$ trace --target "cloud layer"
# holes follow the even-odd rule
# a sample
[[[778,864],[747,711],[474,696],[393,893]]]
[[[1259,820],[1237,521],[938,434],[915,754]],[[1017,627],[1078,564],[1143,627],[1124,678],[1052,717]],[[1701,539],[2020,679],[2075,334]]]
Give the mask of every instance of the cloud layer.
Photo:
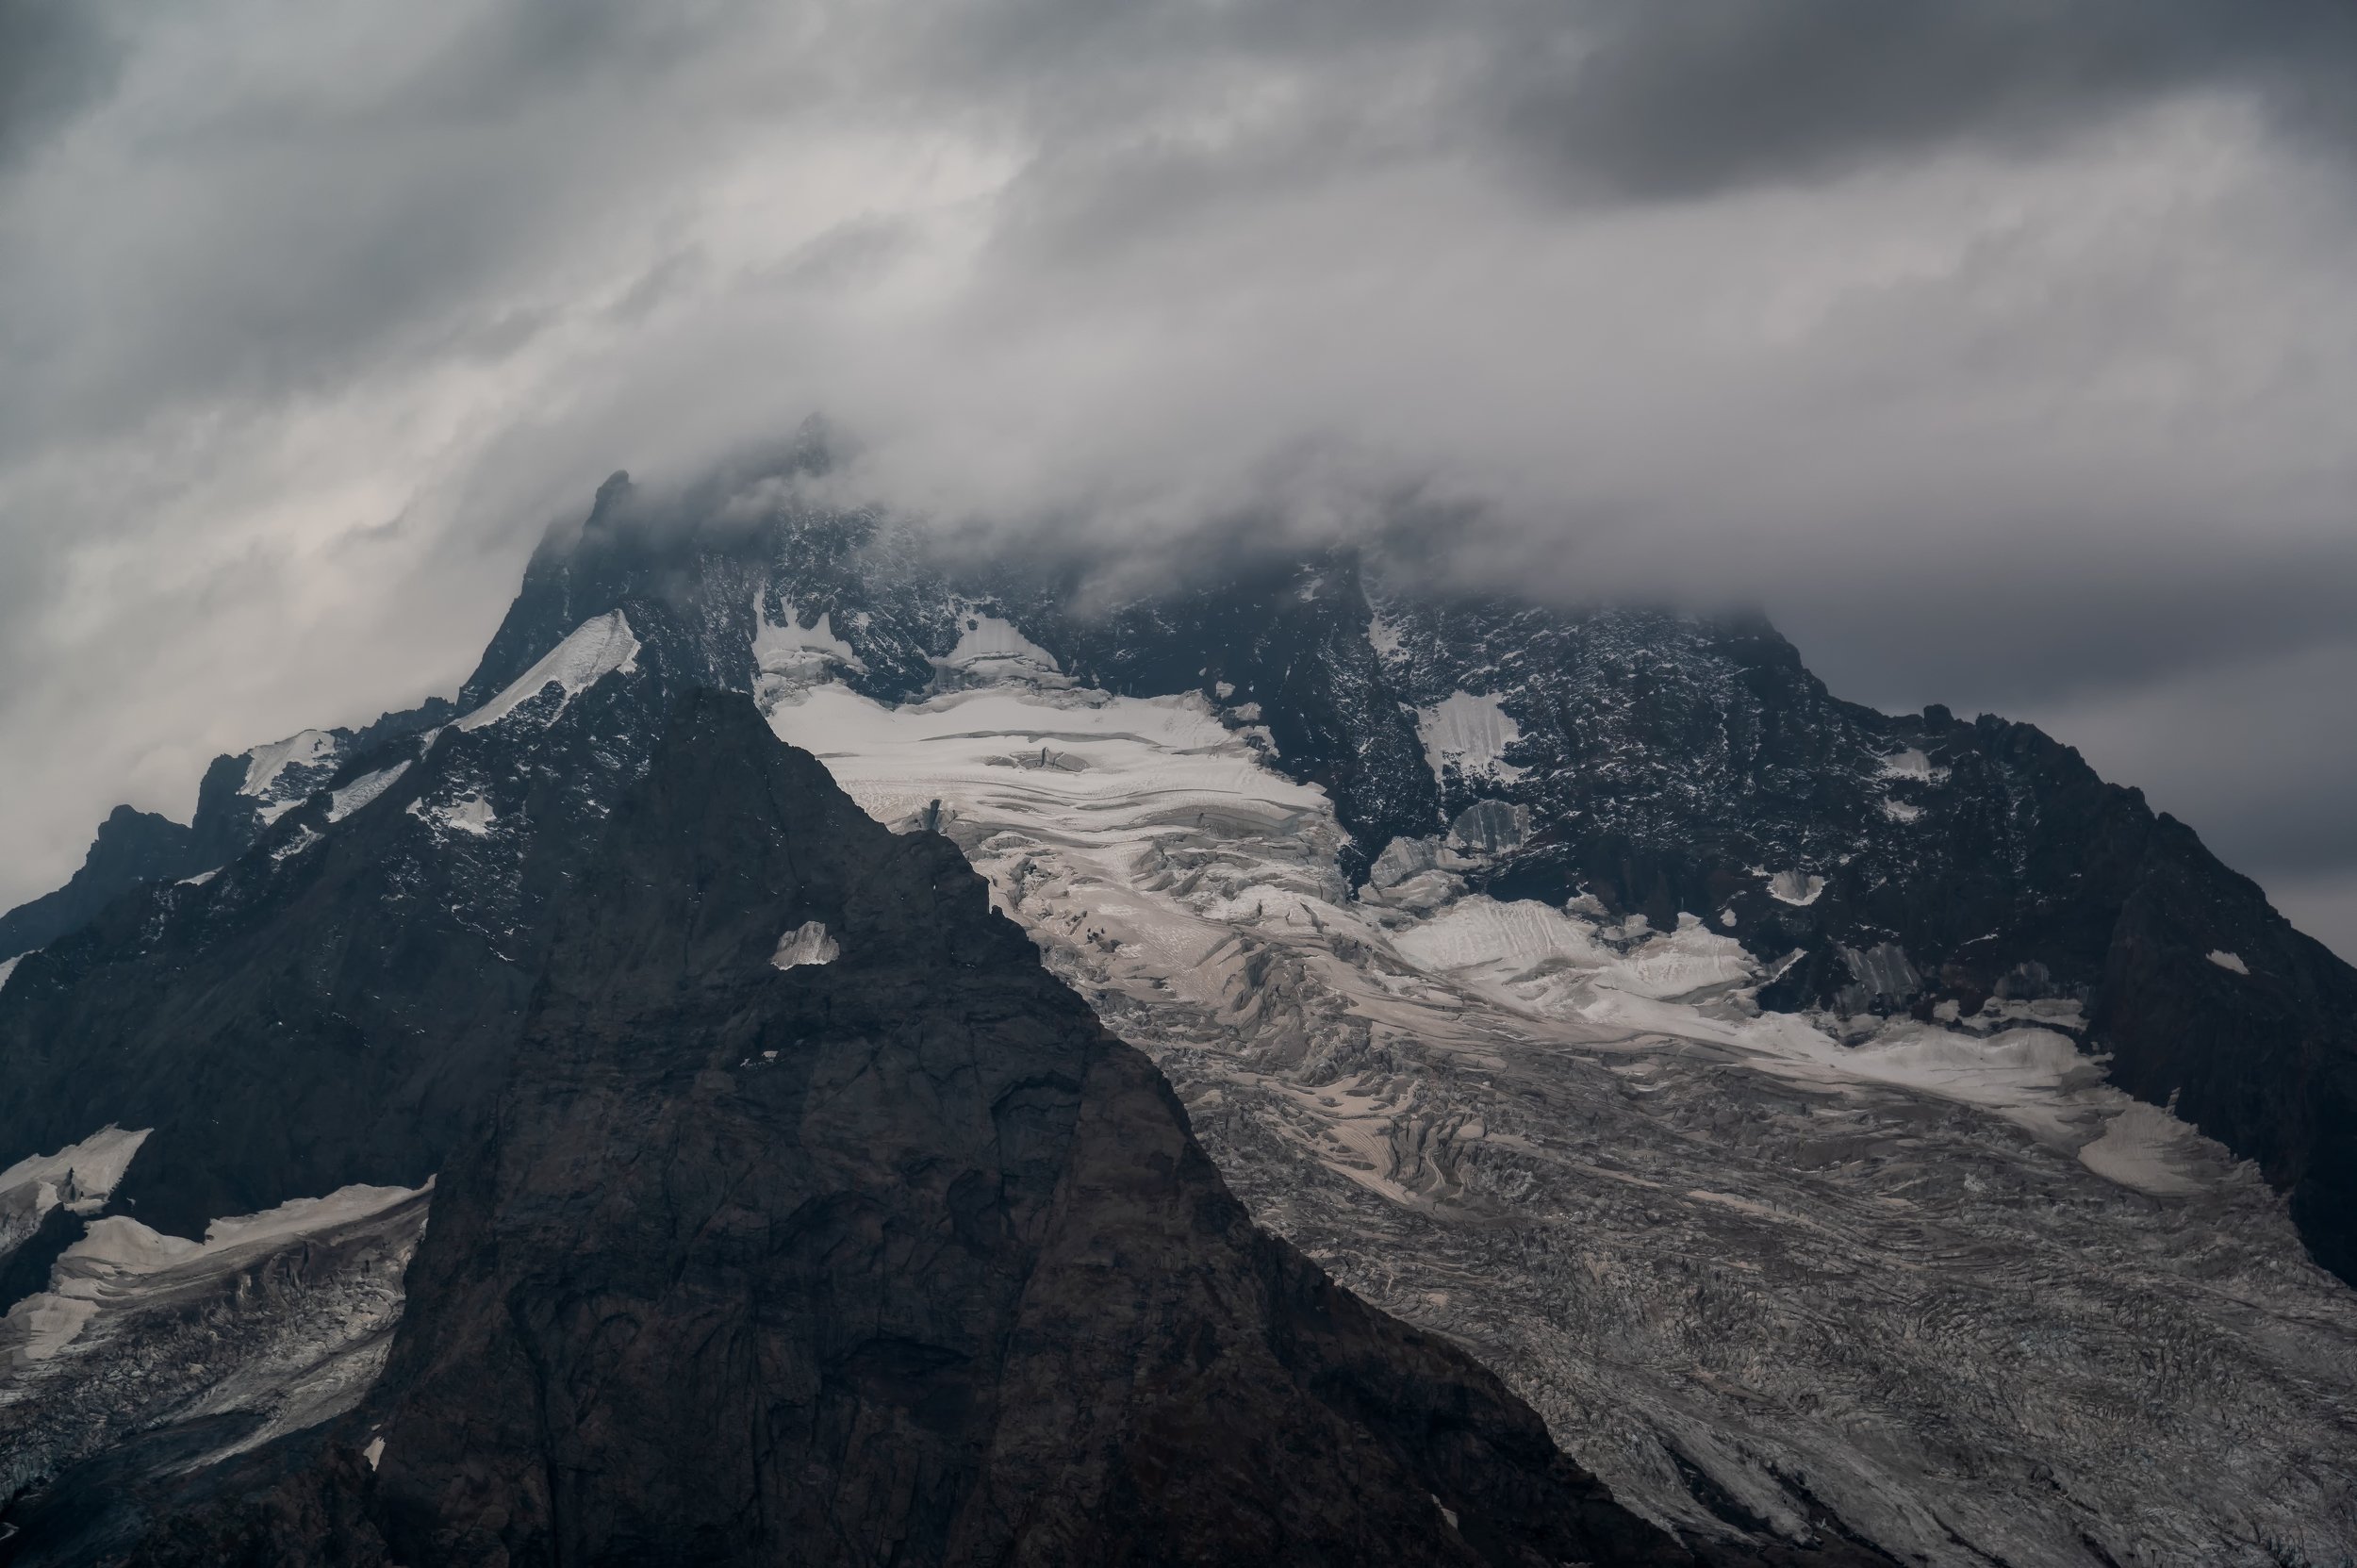
[[[860,493],[963,525],[1158,549],[1244,516],[1307,534],[1393,525],[1444,532],[1452,568],[1576,597],[1622,593],[1761,602],[1843,695],[2036,718],[2187,819],[2346,949],[2357,951],[2357,848],[2340,814],[2357,667],[2357,323],[2344,262],[2357,238],[2357,41],[2343,5],[1926,3],[1232,4],[981,0],[967,6],[423,0],[399,8],[207,0],[144,14],[0,4],[0,903],[55,884],[115,798],[184,814],[206,757],[313,723],[355,720],[454,683],[498,616],[533,538],[614,469],[678,476],[820,411],[861,442]]]

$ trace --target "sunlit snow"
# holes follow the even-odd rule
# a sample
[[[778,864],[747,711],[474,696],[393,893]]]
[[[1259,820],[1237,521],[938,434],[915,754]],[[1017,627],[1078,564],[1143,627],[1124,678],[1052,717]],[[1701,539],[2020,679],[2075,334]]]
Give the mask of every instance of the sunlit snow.
[[[2213,949],[2206,954],[2208,961],[2220,967],[2241,975],[2248,975],[2250,971],[2246,963],[2240,956],[2233,952],[2220,949]]]

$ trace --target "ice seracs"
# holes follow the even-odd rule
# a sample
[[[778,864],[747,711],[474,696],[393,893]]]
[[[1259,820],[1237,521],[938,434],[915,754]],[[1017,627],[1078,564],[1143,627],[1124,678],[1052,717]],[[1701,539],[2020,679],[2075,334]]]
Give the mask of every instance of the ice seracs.
[[[1531,831],[1511,803],[1492,800],[1386,847],[1356,891],[1336,867],[1343,836],[1324,792],[1282,777],[1228,724],[1238,692],[1145,700],[1010,680],[888,706],[829,681],[778,697],[767,709],[777,734],[816,752],[864,809],[899,829],[947,832],[1107,1025],[1154,1056],[1255,1216],[1295,1237],[1386,1309],[1480,1346],[1621,1497],[1682,1528],[1719,1528],[1665,1453],[1681,1453],[1755,1513],[1805,1536],[1811,1522],[1772,1476],[1804,1476],[1813,1494],[1909,1561],[1972,1563],[1958,1537],[2016,1563],[2077,1561],[2082,1493],[2141,1533],[2106,1540],[2115,1560],[2203,1560],[2206,1523],[2243,1506],[2224,1456],[2241,1442],[2202,1415],[2219,1398],[2269,1411],[2268,1465],[2332,1446],[2337,1395],[2316,1395],[2305,1367],[2332,1334],[2317,1277],[2258,1177],[2190,1129],[2103,1084],[2070,998],[1996,999],[1970,1019],[1763,1013],[1755,993],[1780,974],[1723,933],[1737,906],[1665,929],[1586,897],[1567,907],[1471,892],[1488,855]],[[2126,1312],[2159,1313],[2168,1344],[2232,1345],[2231,1395],[2079,1359],[2068,1378],[2019,1347],[2114,1333]],[[1501,756],[1508,737],[1492,701],[1426,710],[1444,767]],[[1909,984],[1911,960],[1889,943],[1855,954],[1860,1008]],[[1856,1434],[1937,1429],[1973,1471]],[[1826,879],[1792,867],[1752,883],[1791,905],[1821,899]],[[2274,1518],[2313,1517],[2337,1481],[2306,1470]],[[2156,1506],[2147,1466],[2086,1461],[2133,1444],[2182,1481]],[[2240,1297],[2226,1303],[2200,1257],[2224,1246]],[[2072,1473],[2070,1497],[2029,1477],[2034,1464]]]
[[[584,622],[513,683],[481,707],[455,721],[455,728],[468,733],[499,721],[554,684],[563,692],[557,710],[609,672],[634,673],[640,644],[622,611],[618,609]]]

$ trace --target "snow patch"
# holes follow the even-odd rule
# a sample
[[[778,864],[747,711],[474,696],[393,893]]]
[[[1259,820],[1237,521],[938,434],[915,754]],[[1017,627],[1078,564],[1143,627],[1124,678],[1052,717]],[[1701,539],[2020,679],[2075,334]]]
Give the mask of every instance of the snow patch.
[[[633,673],[641,645],[619,609],[584,622],[509,686],[480,708],[455,721],[455,729],[469,733],[498,721],[553,683],[562,687],[566,703],[610,672]]]
[[[60,1206],[78,1215],[93,1214],[102,1210],[150,1130],[125,1131],[111,1125],[51,1155],[28,1157],[0,1172],[0,1257],[11,1252],[35,1232],[50,1211]]]
[[[332,794],[326,818],[330,824],[339,822],[383,795],[410,767],[410,763],[405,760],[390,767],[365,775]]]
[[[823,966],[834,962],[840,955],[840,945],[829,933],[824,924],[814,919],[781,936],[770,961],[773,966],[782,970],[807,966]]]
[[[1887,779],[1900,779],[1932,783],[1942,782],[1951,775],[1949,769],[1935,767],[1925,753],[1918,749],[1907,749],[1881,758],[1880,776]]]
[[[1822,892],[1826,883],[1822,877],[1788,869],[1775,873],[1768,879],[1767,891],[1771,897],[1790,905],[1803,906],[1813,904]]]
[[[249,767],[238,793],[260,797],[288,766],[309,767],[334,758],[338,744],[332,734],[307,729],[280,741],[259,748],[249,754]]]
[[[2107,1122],[2102,1135],[2077,1151],[2080,1162],[2097,1174],[2118,1183],[2156,1196],[2180,1196],[2200,1191],[2204,1183],[2185,1172],[2195,1131],[2161,1108],[2134,1101]]]
[[[810,628],[800,627],[799,611],[791,600],[781,600],[783,621],[768,620],[763,594],[755,593],[755,629],[751,651],[760,673],[794,684],[809,685],[828,678],[831,666],[840,666],[865,675],[868,667],[831,627],[831,614],[820,614]]]
[[[1890,820],[1903,823],[1911,823],[1920,818],[1924,813],[1921,807],[1893,800],[1886,800],[1881,802],[1882,810]]]
[[[21,962],[24,955],[18,954],[0,962],[0,991],[5,991],[8,981]]]
[[[324,835],[314,827],[305,824],[298,827],[295,836],[272,850],[272,861],[282,863],[306,850],[323,840]]]
[[[222,868],[217,867],[179,880],[174,885],[202,886],[207,883],[217,876]]]
[[[1494,695],[1475,695],[1459,690],[1434,706],[1416,709],[1418,731],[1436,779],[1442,777],[1445,768],[1454,765],[1464,778],[1486,777],[1508,784],[1524,777],[1528,770],[1504,762],[1504,752],[1521,738],[1519,727],[1503,710],[1501,699]]]
[[[1368,642],[1380,658],[1387,659],[1402,652],[1403,643],[1397,627],[1381,615],[1377,614],[1371,619],[1366,634]]]
[[[1061,668],[1052,654],[1024,635],[1017,628],[1004,619],[976,614],[962,616],[960,640],[940,665],[984,678],[1013,678],[1060,673]]]
[[[363,1451],[363,1456],[372,1472],[378,1468],[387,1444],[381,1435],[371,1439]]]
[[[407,808],[408,814],[423,821],[450,830],[480,836],[487,834],[497,818],[495,811],[486,798],[475,796],[462,799],[447,806],[429,806],[422,801],[413,801]]]
[[[2250,971],[2244,960],[2238,954],[2221,949],[2213,949],[2206,954],[2208,961],[2220,967],[2241,975],[2249,976]]]

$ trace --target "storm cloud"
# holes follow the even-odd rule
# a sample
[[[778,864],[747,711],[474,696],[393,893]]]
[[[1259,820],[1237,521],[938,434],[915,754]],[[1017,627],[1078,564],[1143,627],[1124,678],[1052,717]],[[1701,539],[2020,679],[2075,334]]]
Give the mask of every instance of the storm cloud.
[[[2328,939],[2357,951],[2357,839],[2346,815],[2357,646],[2357,321],[2345,263],[2357,239],[2357,22],[2345,5],[1834,0],[1084,5],[1026,0],[955,6],[427,0],[398,8],[208,0],[136,11],[0,1],[0,903],[54,886],[115,799],[185,815],[206,758],[314,723],[350,722],[454,685],[497,618],[534,538],[615,469],[684,478],[819,411],[856,445],[844,490],[974,532],[1165,559],[1243,517],[1281,534],[1419,536],[1445,570],[1552,593],[1759,603],[1843,696],[2035,718],[2183,817]]]

